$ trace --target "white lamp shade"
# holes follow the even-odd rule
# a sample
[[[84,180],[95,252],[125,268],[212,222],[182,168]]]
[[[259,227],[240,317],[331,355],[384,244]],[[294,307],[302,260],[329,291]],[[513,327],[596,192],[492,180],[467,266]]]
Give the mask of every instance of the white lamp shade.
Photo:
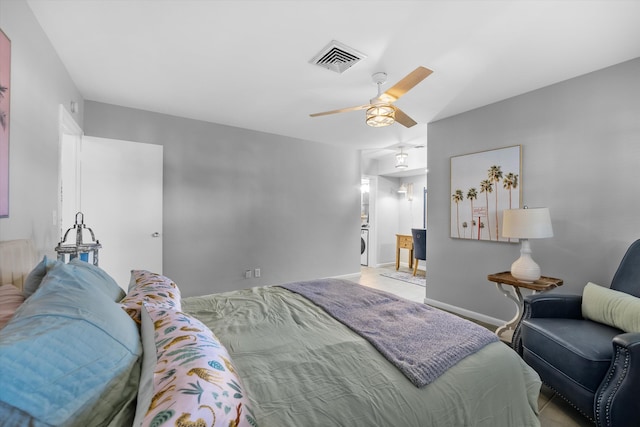
[[[401,152],[396,154],[396,163],[395,167],[401,169],[408,168],[408,154],[403,152],[402,153],[402,149]]]
[[[503,220],[502,233],[503,237],[512,238],[520,238],[524,239],[553,237],[553,231],[548,208],[530,208],[526,209],[512,209],[503,211]]]

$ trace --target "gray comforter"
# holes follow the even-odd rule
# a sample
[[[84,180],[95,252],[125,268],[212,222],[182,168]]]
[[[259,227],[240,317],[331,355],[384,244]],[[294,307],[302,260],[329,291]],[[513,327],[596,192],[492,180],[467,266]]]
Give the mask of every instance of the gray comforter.
[[[280,286],[304,296],[319,306],[336,319],[357,333],[368,341],[409,379],[416,387],[422,387],[432,382],[448,369],[466,357],[476,352],[487,344],[498,341],[497,336],[486,329],[452,314],[378,290],[359,285],[351,281],[340,279],[323,279],[292,283]]]
[[[205,322],[227,347],[252,403],[260,427],[361,426],[485,426],[489,427],[539,426],[537,415],[537,399],[540,387],[539,377],[510,348],[499,342],[492,343],[460,361],[427,386],[419,388],[414,385],[368,342],[306,298],[280,287],[262,287],[245,290],[183,299],[183,310]]]

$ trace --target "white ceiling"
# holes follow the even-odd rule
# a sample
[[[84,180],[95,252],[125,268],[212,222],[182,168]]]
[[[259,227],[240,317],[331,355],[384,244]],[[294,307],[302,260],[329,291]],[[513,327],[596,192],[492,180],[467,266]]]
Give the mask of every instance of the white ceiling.
[[[485,1],[334,1],[292,0],[288,1],[148,0],[27,0],[34,13],[85,99],[316,141],[364,149],[425,144],[427,123],[640,56],[640,1],[591,0]],[[364,122],[364,110],[310,119],[311,113],[365,104],[377,93],[370,75],[381,70],[389,74],[386,89],[421,64],[435,72],[395,103],[420,124],[408,130],[397,123],[387,128],[369,128]],[[330,41],[337,40],[367,55],[366,59],[341,74],[308,63]]]

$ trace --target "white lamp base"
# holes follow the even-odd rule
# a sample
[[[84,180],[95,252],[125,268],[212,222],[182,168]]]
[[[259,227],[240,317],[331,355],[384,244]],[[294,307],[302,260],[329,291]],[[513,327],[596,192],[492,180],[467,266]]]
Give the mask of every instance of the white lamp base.
[[[511,267],[511,272],[512,276],[520,281],[527,283],[532,283],[541,277],[541,273],[539,265],[531,258],[531,250],[529,242],[527,239],[523,239],[521,243],[521,257],[513,263]]]

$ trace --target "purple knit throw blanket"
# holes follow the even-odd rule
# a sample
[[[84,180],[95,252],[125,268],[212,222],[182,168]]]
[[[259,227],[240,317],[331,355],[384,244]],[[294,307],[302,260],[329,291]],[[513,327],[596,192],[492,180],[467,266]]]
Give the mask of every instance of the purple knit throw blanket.
[[[406,300],[386,292],[365,287],[350,281],[339,279],[322,279],[286,284],[280,286],[305,297],[368,341],[406,376],[416,387],[422,387],[432,382],[447,370],[467,356],[473,354],[486,345],[499,340],[494,334],[480,326],[456,316],[422,304]]]

